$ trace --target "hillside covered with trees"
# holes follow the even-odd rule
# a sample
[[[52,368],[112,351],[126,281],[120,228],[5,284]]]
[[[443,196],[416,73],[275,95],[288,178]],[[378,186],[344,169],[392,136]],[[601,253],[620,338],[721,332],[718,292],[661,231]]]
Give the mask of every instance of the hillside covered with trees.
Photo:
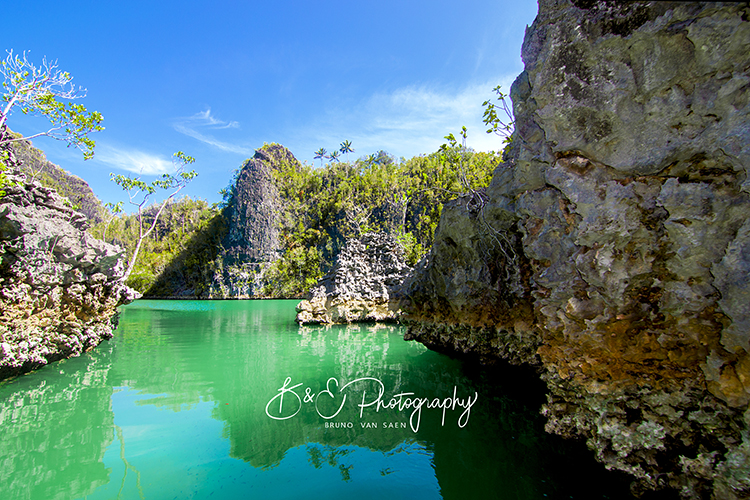
[[[255,156],[269,162],[273,191],[279,195],[273,210],[278,239],[273,258],[259,266],[247,267],[226,253],[235,218],[228,216],[249,184],[236,182],[251,161],[238,170],[223,193],[224,202],[210,206],[207,202],[184,197],[168,204],[159,218],[155,229],[144,242],[128,284],[148,296],[157,297],[173,296],[207,298],[221,296],[216,283],[220,273],[256,283],[251,296],[273,298],[302,296],[331,266],[347,238],[374,231],[391,233],[403,245],[410,264],[414,264],[429,251],[444,202],[469,193],[480,193],[488,185],[493,171],[501,163],[501,154],[475,152],[458,143],[451,134],[447,144],[432,154],[398,160],[384,151],[349,162],[341,162],[336,155],[326,164],[316,167],[301,163],[279,144],[265,144]],[[136,215],[110,215],[91,229],[95,236],[126,247],[131,255],[135,244],[138,224]],[[144,210],[144,224],[151,224],[158,208],[154,205]],[[251,178],[253,189],[264,180]]]

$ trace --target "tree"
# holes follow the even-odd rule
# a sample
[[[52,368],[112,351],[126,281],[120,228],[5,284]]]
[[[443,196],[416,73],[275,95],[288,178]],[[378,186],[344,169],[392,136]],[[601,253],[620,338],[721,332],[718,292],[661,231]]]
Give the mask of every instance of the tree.
[[[321,147],[318,151],[315,152],[315,156],[314,159],[321,159],[321,168],[323,165],[323,158],[328,158],[326,149]]]
[[[4,78],[2,99],[4,103],[0,112],[0,145],[46,136],[67,142],[69,146],[74,146],[83,152],[84,159],[90,159],[94,153],[95,142],[88,137],[89,133],[103,130],[101,123],[104,117],[98,112],[88,112],[83,105],[70,102],[66,104],[60,100],[71,101],[85,97],[86,89],[74,87],[70,74],[58,70],[57,61],[48,62],[44,57],[40,66],[36,66],[27,59],[26,51],[22,57],[11,50],[0,66],[0,73]],[[23,114],[45,116],[53,126],[46,131],[26,136],[13,137],[6,132],[7,121],[14,108],[20,109]]]
[[[340,155],[340,152],[337,150],[335,150],[331,152],[329,156],[330,161],[332,162],[336,161],[336,162],[340,161],[338,159]]]
[[[484,101],[482,105],[485,109],[483,115],[483,123],[489,127],[487,133],[494,133],[499,136],[504,138],[503,143],[508,144],[511,142],[511,137],[514,127],[514,119],[513,114],[505,99],[509,96],[501,91],[501,86],[499,85],[492,90],[496,93],[499,104],[495,104],[489,100]],[[502,119],[498,116],[498,110],[505,115]]]
[[[378,152],[369,157],[372,158],[372,162],[384,166],[394,164],[395,158],[387,152],[383,150],[379,150]]]
[[[138,239],[127,269],[122,279],[126,280],[130,275],[135,265],[142,242],[155,228],[160,215],[171,199],[179,193],[197,174],[194,170],[187,172],[184,168],[195,162],[194,158],[179,151],[173,155],[173,160],[176,170],[174,175],[166,173],[160,178],[148,184],[136,177],[131,177],[127,175],[120,175],[110,174],[111,179],[128,194],[130,204],[137,207]],[[163,201],[148,229],[144,231],[143,209],[150,197],[159,189],[167,191],[172,190],[168,197]],[[142,194],[142,200],[137,201]]]
[[[340,152],[346,154],[347,156],[347,163],[349,163],[349,153],[352,152],[356,152],[351,148],[352,144],[350,140],[346,140],[345,141],[341,143]]]
[[[106,242],[106,237],[107,231],[110,225],[115,218],[117,216],[122,213],[123,202],[121,200],[115,204],[109,202],[104,204],[108,212],[108,219],[105,226],[103,233],[102,240]]]

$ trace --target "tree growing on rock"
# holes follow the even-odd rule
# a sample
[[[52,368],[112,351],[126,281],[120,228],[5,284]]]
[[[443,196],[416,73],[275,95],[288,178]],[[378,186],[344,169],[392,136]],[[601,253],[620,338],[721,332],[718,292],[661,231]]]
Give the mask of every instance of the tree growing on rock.
[[[136,246],[122,280],[126,280],[130,275],[135,265],[143,241],[156,227],[159,217],[167,205],[197,174],[194,170],[186,171],[186,167],[195,162],[194,158],[179,151],[173,155],[173,161],[176,170],[174,174],[164,173],[162,177],[148,184],[137,177],[119,174],[110,174],[111,179],[127,193],[129,198],[129,203],[137,208],[136,218],[138,226],[138,234]],[[162,203],[154,216],[150,225],[146,228],[144,222],[143,207],[147,205],[149,198],[158,190],[170,191],[170,193]]]
[[[103,130],[101,123],[104,117],[98,112],[88,112],[84,105],[68,102],[85,97],[86,89],[73,86],[71,74],[58,70],[57,61],[48,62],[44,57],[41,65],[37,66],[29,61],[25,52],[22,56],[10,50],[5,60],[0,62],[0,74],[3,78],[2,104],[0,106],[0,197],[5,193],[1,189],[7,182],[4,172],[9,156],[7,148],[10,143],[45,136],[64,141],[82,151],[85,160],[93,157],[95,144],[93,140],[88,137],[89,133]],[[21,134],[11,134],[7,129],[8,119],[12,112],[18,109],[25,115],[37,115],[46,117],[52,125],[48,130],[25,136]]]
[[[44,57],[39,67],[29,61],[25,52],[21,55],[15,54],[11,50],[0,65],[0,73],[4,77],[2,99],[4,103],[0,112],[0,144],[31,139],[42,136],[46,136],[61,140],[81,150],[85,159],[93,158],[95,142],[88,137],[89,133],[103,130],[101,123],[104,118],[97,111],[89,112],[83,105],[65,101],[71,101],[85,97],[86,89],[73,86],[71,75],[58,69],[57,61],[48,62]],[[14,109],[19,109],[24,115],[38,115],[46,117],[50,122],[51,126],[48,130],[25,136],[15,137],[6,133],[7,120]]]
[[[488,126],[486,133],[493,133],[504,138],[503,143],[508,144],[511,142],[515,121],[511,108],[506,100],[510,96],[502,92],[500,84],[492,89],[496,96],[497,104],[493,103],[491,99],[485,100],[482,105],[485,109],[483,115],[483,123]]]

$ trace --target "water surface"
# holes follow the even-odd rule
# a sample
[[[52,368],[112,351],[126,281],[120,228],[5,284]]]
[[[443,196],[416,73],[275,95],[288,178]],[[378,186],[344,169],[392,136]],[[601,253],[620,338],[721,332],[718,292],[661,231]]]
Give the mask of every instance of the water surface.
[[[300,328],[293,322],[295,301],[139,301],[124,308],[115,338],[79,358],[62,361],[0,385],[0,498],[29,499],[76,498],[105,499],[219,498],[432,499],[498,498],[517,499],[556,498],[629,498],[626,479],[602,470],[580,443],[569,443],[543,432],[539,395],[527,395],[509,372],[498,375],[403,340],[402,327],[377,325]],[[445,410],[422,406],[418,422],[413,409],[402,406],[408,397],[451,406]],[[381,389],[385,406],[398,393],[402,407],[378,407],[375,402]]]

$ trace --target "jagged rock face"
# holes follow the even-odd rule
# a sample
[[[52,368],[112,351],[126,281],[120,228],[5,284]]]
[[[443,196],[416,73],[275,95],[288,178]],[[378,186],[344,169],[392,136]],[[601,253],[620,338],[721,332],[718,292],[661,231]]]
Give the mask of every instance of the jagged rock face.
[[[221,258],[216,261],[216,271],[210,289],[209,298],[252,298],[258,294],[262,285],[262,275],[267,266],[278,258],[281,247],[279,240],[281,203],[279,192],[273,177],[274,167],[282,162],[299,163],[289,150],[279,145],[273,144],[257,150],[253,158],[245,162],[238,176],[233,195],[225,212],[227,223],[227,235],[224,240]]]
[[[635,475],[638,488],[674,487],[685,497],[746,498],[750,497],[750,249],[750,188],[747,171],[750,166],[750,10],[741,4],[540,1],[539,15],[526,34],[523,50],[525,69],[511,89],[517,123],[509,164],[496,170],[484,209],[473,216],[461,203],[446,208],[440,227],[428,262],[410,284],[410,335],[429,344],[465,351],[477,348],[482,356],[539,363],[550,391],[545,409],[549,430],[566,436],[583,436],[602,462]],[[502,253],[480,254],[502,234],[506,249],[517,249],[510,260]],[[466,291],[468,298],[450,292],[451,288]],[[491,274],[492,265],[511,269]]]
[[[120,281],[124,272],[124,250],[91,237],[85,230],[87,224],[85,215],[68,207],[66,201],[53,190],[34,182],[27,182],[24,175],[8,175],[9,179],[16,184],[4,187],[7,194],[0,199],[0,379],[31,370],[58,359],[79,355],[112,336],[112,320],[117,307],[135,299],[134,292]]]
[[[384,321],[397,321],[400,314],[395,293],[412,269],[405,263],[402,246],[392,237],[384,233],[368,233],[356,238],[349,239],[344,248],[339,254],[333,268],[318,284],[311,292],[311,299],[300,302],[297,307],[297,321],[301,324],[321,324]]]
[[[485,362],[491,362],[500,356],[512,364],[538,364],[536,350],[539,340],[534,321],[531,303],[525,296],[520,279],[524,262],[518,244],[506,234],[516,221],[512,214],[486,199],[476,200],[465,197],[447,203],[444,207],[430,252],[403,284],[404,306],[409,313],[404,320],[409,326],[405,339],[415,339],[434,349],[440,350],[445,348],[478,357]],[[471,201],[477,201],[485,206],[480,209]]]
[[[92,225],[96,224],[104,220],[106,212],[100,201],[86,182],[78,177],[67,172],[60,167],[48,161],[44,152],[33,147],[31,141],[19,141],[10,143],[10,150],[14,157],[11,161],[30,179],[40,180],[46,186],[55,188],[61,194],[68,197],[71,202],[78,207],[77,210],[84,214]],[[60,192],[61,188],[64,188],[64,193]]]

